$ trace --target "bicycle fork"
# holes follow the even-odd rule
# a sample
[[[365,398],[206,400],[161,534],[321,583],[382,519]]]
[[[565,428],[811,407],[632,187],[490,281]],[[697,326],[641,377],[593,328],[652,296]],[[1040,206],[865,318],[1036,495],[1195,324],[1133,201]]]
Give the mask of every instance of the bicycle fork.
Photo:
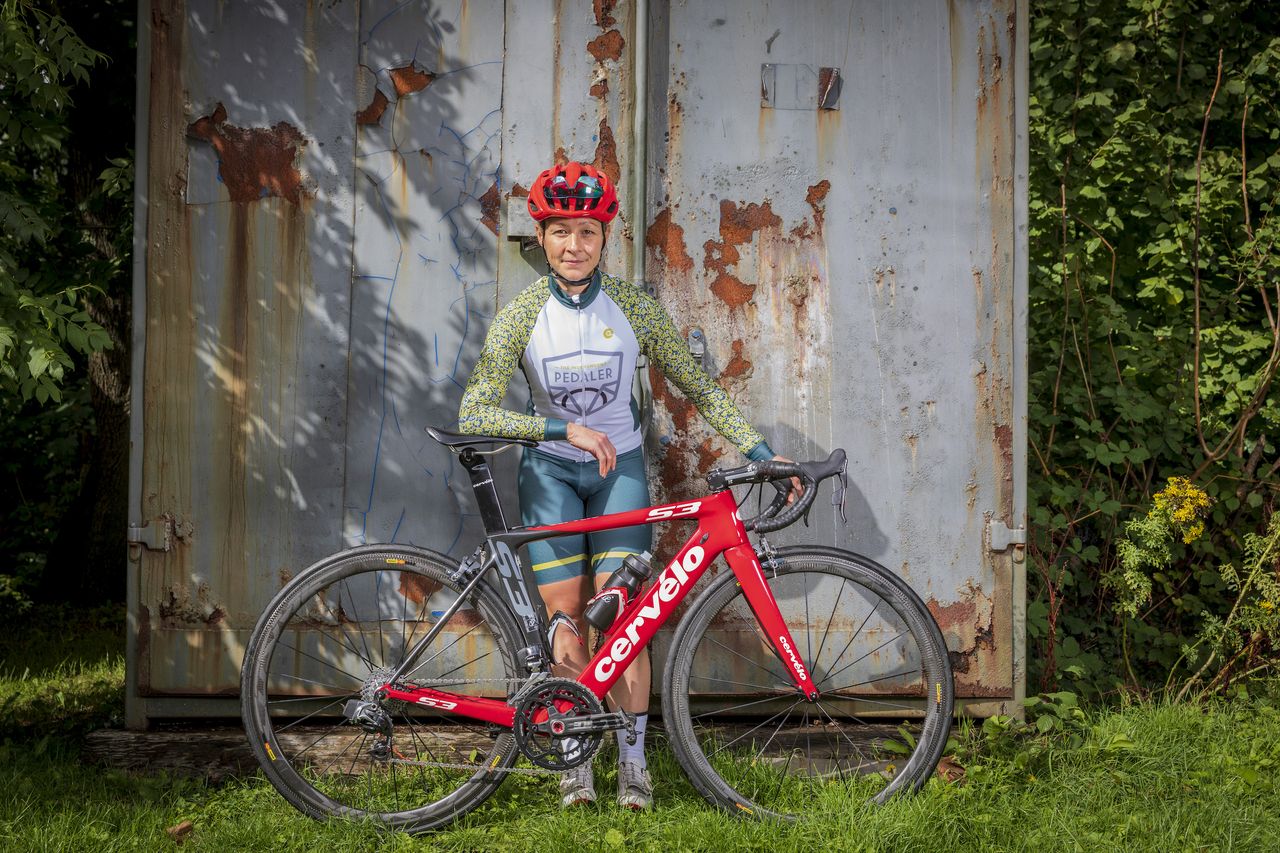
[[[734,572],[750,607],[775,654],[786,668],[797,690],[811,703],[818,698],[819,692],[799,655],[795,641],[781,613],[776,599],[769,588],[756,552],[749,543],[725,550],[725,558]]]

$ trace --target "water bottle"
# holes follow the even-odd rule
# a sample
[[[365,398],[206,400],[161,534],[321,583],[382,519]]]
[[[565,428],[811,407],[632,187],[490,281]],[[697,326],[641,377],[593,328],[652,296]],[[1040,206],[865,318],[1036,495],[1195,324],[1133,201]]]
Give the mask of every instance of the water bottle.
[[[630,554],[625,557],[622,566],[611,575],[600,592],[589,601],[584,611],[584,617],[593,627],[602,632],[607,632],[643,584],[651,576],[650,553],[645,552],[639,555]]]

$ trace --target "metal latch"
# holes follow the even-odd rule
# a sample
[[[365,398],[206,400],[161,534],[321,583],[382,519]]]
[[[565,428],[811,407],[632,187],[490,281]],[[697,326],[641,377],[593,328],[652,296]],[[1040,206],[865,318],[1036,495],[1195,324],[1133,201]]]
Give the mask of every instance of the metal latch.
[[[130,545],[137,544],[150,550],[167,551],[171,550],[171,537],[173,525],[170,519],[164,517],[155,519],[144,525],[133,523],[128,524],[127,541]]]
[[[995,551],[1004,551],[1014,545],[1026,545],[1026,532],[1025,527],[1009,528],[1001,519],[991,519],[988,523],[988,538],[990,550]]]
[[[706,342],[704,334],[700,328],[696,328],[688,333],[687,342],[690,354],[698,365],[705,370],[706,368],[704,361],[706,353]]]

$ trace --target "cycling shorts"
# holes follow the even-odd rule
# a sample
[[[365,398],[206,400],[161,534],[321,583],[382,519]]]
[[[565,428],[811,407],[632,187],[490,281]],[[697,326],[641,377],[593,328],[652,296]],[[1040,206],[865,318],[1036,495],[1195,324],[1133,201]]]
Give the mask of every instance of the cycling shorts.
[[[644,508],[650,505],[643,451],[638,448],[618,456],[615,469],[605,478],[599,477],[599,461],[576,462],[525,449],[519,469],[518,484],[522,523],[526,526],[548,525],[590,517]],[[536,582],[542,585],[585,576],[614,572],[627,554],[640,554],[651,549],[652,534],[649,524],[566,536],[531,543],[526,547]]]

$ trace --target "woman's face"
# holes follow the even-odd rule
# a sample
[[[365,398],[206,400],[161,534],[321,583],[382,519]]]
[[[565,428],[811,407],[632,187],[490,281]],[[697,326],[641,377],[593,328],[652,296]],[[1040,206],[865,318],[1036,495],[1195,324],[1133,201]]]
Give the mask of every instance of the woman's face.
[[[596,220],[588,218],[551,218],[544,221],[543,226],[536,231],[539,243],[543,247],[552,270],[563,279],[575,281],[585,278],[599,265],[604,242],[604,229],[602,224]]]

